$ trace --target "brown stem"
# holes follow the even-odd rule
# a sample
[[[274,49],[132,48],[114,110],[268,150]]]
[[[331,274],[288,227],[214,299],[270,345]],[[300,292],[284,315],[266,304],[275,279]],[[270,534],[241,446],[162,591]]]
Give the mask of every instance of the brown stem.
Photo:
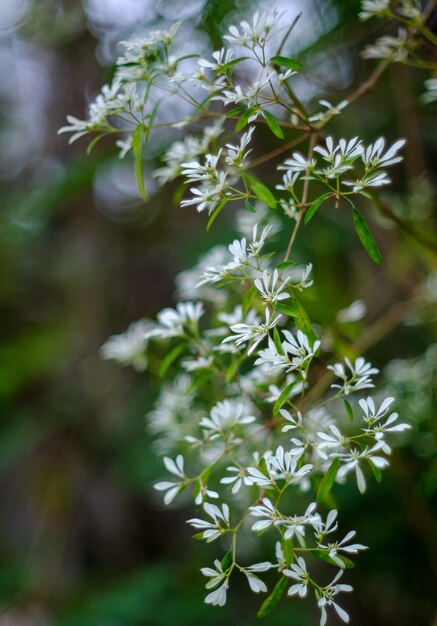
[[[287,143],[250,162],[249,165],[251,167],[256,167],[261,164],[275,157],[280,155],[293,147],[297,145],[306,139],[308,133],[305,133]]]
[[[296,236],[301,223],[307,200],[308,194],[309,180],[307,177],[304,182],[303,192],[299,209],[299,213],[296,219],[295,225],[293,229],[284,259],[285,262],[289,257]],[[307,158],[308,161],[312,158],[314,146],[316,141],[317,133],[311,133],[310,137],[308,153]]]

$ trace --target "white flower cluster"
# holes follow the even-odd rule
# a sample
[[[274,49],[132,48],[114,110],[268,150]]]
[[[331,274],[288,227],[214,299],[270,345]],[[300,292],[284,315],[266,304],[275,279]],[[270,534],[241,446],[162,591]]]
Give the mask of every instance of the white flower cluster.
[[[337,510],[326,510],[329,495],[353,475],[360,493],[366,489],[366,475],[373,473],[378,480],[391,455],[390,437],[408,428],[390,408],[395,399],[367,397],[378,370],[350,348],[353,358],[329,355],[322,328],[314,327],[301,301],[301,293],[313,286],[312,263],[294,264],[292,247],[303,217],[306,223],[327,196],[339,199],[390,183],[385,168],[401,161],[402,138],[388,147],[382,137],[367,147],[358,137],[336,140],[329,135],[323,145],[313,145],[314,134],[345,109],[348,99],[334,105],[321,99],[322,111],[310,116],[293,92],[290,79],[303,67],[297,60],[280,55],[288,32],[276,10],[230,27],[225,48],[213,52],[210,59],[197,58],[196,69],[184,74],[184,59],[171,53],[178,27],[126,43],[112,85],[105,87],[91,108],[87,122],[69,118],[70,125],[60,130],[73,132],[72,140],[93,129],[102,135],[118,131],[120,119],[130,119],[129,135],[121,150],[132,147],[138,164],[143,143],[148,141],[161,103],[155,90],[170,88],[192,107],[186,118],[163,123],[173,128],[211,118],[199,136],[188,135],[169,146],[155,175],[162,184],[182,176],[191,194],[180,203],[209,214],[209,227],[227,203],[237,203],[236,236],[228,246],[220,245],[208,251],[194,269],[183,272],[177,279],[179,302],[160,311],[155,322],[141,320],[121,335],[110,338],[102,348],[103,357],[169,377],[148,419],[170,477],[155,484],[167,504],[191,497],[202,512],[188,520],[198,539],[217,543],[226,554],[201,572],[208,578],[206,603],[224,606],[234,571],[242,572],[254,593],[267,593],[267,584],[260,575],[269,570],[277,571],[275,584],[301,599],[313,593],[324,626],[330,608],[346,623],[349,618],[336,597],[352,587],[339,581],[351,558],[366,546],[351,542],[356,532],[337,537]],[[283,174],[281,183],[265,186],[252,169],[266,157],[255,158],[257,128],[262,124],[281,140],[285,132],[303,130],[311,136],[306,153],[294,152],[278,168]],[[247,552],[239,549],[241,535],[267,534],[272,550],[272,560],[246,565]],[[355,324],[365,315],[365,304],[359,300],[336,314],[339,324]],[[364,1],[362,19],[387,12],[391,4],[380,0]],[[355,207],[357,233],[371,256],[375,258],[371,235]],[[283,231],[283,221],[293,225],[286,255],[275,250],[275,235]],[[402,34],[400,44],[387,38],[380,45],[394,61],[406,47],[408,37]],[[337,569],[328,585],[319,581],[318,559]],[[309,203],[307,192],[312,180],[323,184],[328,192]],[[319,379],[337,379],[327,391],[318,387]],[[282,44],[278,51],[270,50],[279,33]],[[229,135],[229,120],[236,119],[235,136]],[[280,599],[276,590],[267,602],[269,606]],[[199,102],[191,90],[207,91]]]

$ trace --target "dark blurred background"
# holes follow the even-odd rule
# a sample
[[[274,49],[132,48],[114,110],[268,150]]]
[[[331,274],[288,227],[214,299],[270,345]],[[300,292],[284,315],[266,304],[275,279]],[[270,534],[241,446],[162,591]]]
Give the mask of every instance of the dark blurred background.
[[[174,17],[187,19],[203,53],[208,45],[220,46],[220,33],[236,11],[243,19],[256,6],[269,10],[271,3],[231,0],[0,0],[0,320],[0,402],[2,407],[0,449],[0,622],[1,626],[115,626],[223,624],[227,619],[240,626],[255,624],[259,599],[237,583],[224,610],[203,605],[203,578],[198,570],[214,553],[190,540],[185,511],[163,509],[151,486],[163,472],[145,428],[145,416],[157,394],[159,382],[100,360],[98,351],[105,339],[141,317],[153,317],[159,309],[174,303],[174,278],[214,242],[228,242],[234,235],[230,219],[223,218],[207,236],[204,221],[193,211],[181,211],[173,199],[175,187],[155,192],[146,206],[138,199],[131,160],[120,161],[111,143],[101,143],[91,156],[85,156],[87,138],[69,147],[65,135],[56,136],[68,113],[84,118],[88,103],[111,76],[118,43],[141,25],[145,31],[168,26]],[[392,65],[378,85],[331,124],[332,132],[345,136],[408,138],[405,163],[393,170],[394,184],[383,197],[385,216],[369,205],[364,207],[386,260],[384,268],[375,267],[358,245],[351,225],[341,215],[322,213],[302,235],[296,252],[301,259],[314,262],[316,288],[305,304],[317,323],[324,325],[335,341],[350,341],[360,334],[360,326],[337,325],[334,312],[361,297],[368,307],[365,324],[373,327],[366,355],[384,372],[378,383],[389,387],[399,398],[397,409],[413,427],[394,452],[392,467],[379,486],[371,481],[363,498],[351,484],[336,494],[344,512],[344,528],[357,528],[359,541],[370,546],[347,576],[357,590],[344,600],[354,626],[437,626],[437,530],[436,325],[437,275],[432,164],[436,162],[435,106],[417,104],[427,72]],[[385,31],[378,21],[359,23],[356,0],[282,0],[275,3],[293,14],[304,11],[292,50],[306,60],[301,92],[312,110],[323,96],[336,103],[369,75],[374,64],[361,60],[359,50]],[[265,620],[267,625],[310,626],[319,622],[317,612],[310,604],[290,599]]]

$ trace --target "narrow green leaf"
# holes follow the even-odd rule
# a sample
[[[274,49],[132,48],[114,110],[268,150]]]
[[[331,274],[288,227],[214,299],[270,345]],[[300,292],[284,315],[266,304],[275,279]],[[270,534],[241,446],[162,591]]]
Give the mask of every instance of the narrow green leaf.
[[[304,65],[300,62],[295,59],[290,58],[281,56],[275,56],[270,59],[270,63],[289,69],[296,70],[300,70],[304,69]]]
[[[288,579],[284,574],[278,581],[270,595],[266,599],[261,606],[257,614],[258,618],[262,618],[270,614],[277,605],[281,599],[289,583]]]
[[[274,343],[277,351],[280,355],[284,354],[279,333],[279,332],[276,326],[275,326],[273,330]]]
[[[331,490],[335,480],[340,464],[339,458],[334,458],[329,468],[325,474],[319,486],[317,493],[316,499],[317,503],[323,502]]]
[[[284,261],[278,264],[276,267],[279,271],[290,268],[291,267],[295,265],[295,262],[290,260],[286,260],[288,261]]]
[[[310,340],[310,341],[314,342],[317,338],[312,328],[311,322],[309,317],[306,311],[302,305],[295,296],[292,303],[293,308],[296,312],[294,317],[296,325]]]
[[[282,407],[288,399],[292,390],[296,383],[294,381],[285,387],[285,388],[281,393],[277,400],[276,401],[273,408],[273,415],[277,415]]]
[[[293,306],[294,304],[294,298],[290,306],[286,305],[281,302],[277,302],[275,305],[275,310],[276,310],[290,317],[297,317],[299,314],[299,310]]]
[[[322,550],[318,549],[313,549],[315,550],[311,550],[311,553],[318,558],[332,565],[339,566],[327,553]],[[342,555],[335,555],[342,561],[345,569],[355,568],[355,564],[348,558]]]
[[[351,422],[353,421],[354,417],[353,410],[349,402],[345,399],[343,400],[346,411]]]
[[[235,107],[231,109],[225,113],[225,117],[231,117],[235,115],[238,115],[246,111],[247,107],[243,106],[244,107]]]
[[[276,201],[273,195],[269,189],[265,186],[260,183],[256,182],[252,183],[251,187],[256,196],[266,204],[269,208],[276,209]]]
[[[255,213],[256,211],[254,207],[247,201],[245,201],[245,206],[246,210],[252,213]]]
[[[221,563],[223,571],[226,572],[229,568],[231,565],[233,561],[233,552],[231,548],[223,557],[221,560]]]
[[[171,365],[186,348],[186,344],[183,343],[176,346],[166,355],[161,364],[159,370],[159,374],[163,377]]]
[[[310,206],[307,210],[305,214],[304,220],[305,226],[310,221],[318,209],[321,205],[331,194],[330,192],[324,194],[315,200]]]
[[[278,138],[283,139],[284,139],[284,134],[279,124],[272,114],[271,113],[267,111],[263,111],[262,114],[268,125],[270,129]]]
[[[250,117],[254,114],[255,110],[255,109],[251,107],[251,108],[245,110],[245,111],[240,117],[237,122],[235,127],[235,131],[238,132],[242,130],[247,124],[248,122]]]
[[[363,246],[366,250],[369,255],[375,262],[379,264],[383,264],[383,259],[380,251],[365,221],[356,207],[354,207],[353,212],[353,217],[356,230],[359,238]]]
[[[217,94],[221,92],[221,90],[216,90],[210,93],[197,105],[196,110],[197,111],[201,111],[210,100]]]
[[[148,201],[148,195],[145,187],[143,170],[142,157],[143,126],[138,126],[133,134],[132,143],[132,147],[135,159],[135,170],[137,185],[141,196],[144,201]]]
[[[369,459],[368,460],[369,464],[373,474],[377,482],[380,483],[382,480],[382,473],[380,469]]]
[[[227,70],[232,68],[237,64],[249,58],[250,57],[241,57],[232,60],[226,63],[219,68],[216,73],[218,74],[222,74],[226,72]]]
[[[266,477],[269,477],[269,473],[267,467],[266,461],[264,457],[261,457],[258,463],[258,467],[259,471],[263,473]]]

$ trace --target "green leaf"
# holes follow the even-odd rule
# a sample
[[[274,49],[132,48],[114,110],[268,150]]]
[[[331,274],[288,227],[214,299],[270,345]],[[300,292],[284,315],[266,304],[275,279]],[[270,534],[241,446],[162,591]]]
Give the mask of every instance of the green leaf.
[[[343,400],[346,411],[351,422],[353,421],[354,417],[353,410],[350,404],[346,399]]]
[[[278,581],[270,595],[266,599],[261,606],[257,614],[258,617],[261,618],[267,616],[276,607],[283,595],[289,583],[288,579],[284,574]]]
[[[363,246],[371,258],[378,264],[383,264],[383,259],[380,251],[365,221],[356,207],[353,208],[353,217],[356,231]]]
[[[186,348],[186,344],[183,343],[176,346],[166,355],[161,364],[159,370],[159,374],[163,377],[171,365],[177,358]]]
[[[380,483],[382,480],[382,473],[380,469],[369,459],[368,458],[368,462],[372,471],[373,474],[377,482]]]
[[[238,132],[242,130],[247,124],[249,120],[249,119],[254,113],[256,109],[255,110],[252,106],[251,108],[247,109],[240,117],[237,122],[235,127],[235,131]]]
[[[273,195],[269,189],[265,186],[260,183],[256,182],[252,183],[251,187],[256,196],[262,201],[270,208],[275,209],[276,207],[276,201]]]
[[[276,310],[290,317],[297,317],[299,314],[299,310],[295,307],[293,306],[295,301],[294,298],[291,305],[286,305],[281,302],[277,302],[275,305],[275,310]]]
[[[292,390],[296,383],[297,382],[293,382],[288,385],[285,388],[281,393],[274,405],[273,410],[273,415],[277,415],[282,407],[288,399]]]
[[[288,261],[284,261],[278,264],[276,267],[279,271],[290,268],[291,267],[295,265],[295,262],[290,260],[286,260]]]
[[[294,316],[296,325],[310,340],[310,341],[314,342],[317,338],[312,328],[311,322],[309,317],[306,311],[300,302],[294,296],[292,304],[293,308],[296,312]]]
[[[334,458],[329,468],[325,474],[319,486],[317,493],[316,499],[317,503],[323,502],[331,490],[335,480],[340,464],[339,458]]]
[[[221,560],[221,563],[223,571],[226,572],[229,568],[231,565],[233,561],[233,552],[231,548],[223,557]]]
[[[197,105],[196,110],[197,111],[201,111],[208,102],[217,94],[221,92],[221,90],[216,90],[210,93]]]
[[[275,56],[270,59],[270,63],[289,69],[296,70],[300,70],[304,69],[304,65],[300,62],[295,59],[290,58],[281,56]]]
[[[216,72],[217,74],[221,74],[225,73],[228,69],[232,68],[237,64],[249,58],[250,57],[241,57],[232,60],[226,63],[219,68]]]
[[[329,192],[324,194],[315,200],[310,206],[307,210],[305,214],[304,220],[305,226],[309,222],[323,202],[332,194]]]
[[[246,210],[252,213],[255,213],[256,211],[254,207],[247,201],[245,201],[245,206]]]
[[[225,113],[225,117],[231,117],[235,115],[238,115],[246,111],[247,107],[243,106],[241,107],[235,107],[231,109]]]
[[[148,201],[148,195],[145,187],[143,170],[142,159],[142,152],[143,134],[144,130],[143,126],[138,126],[133,134],[132,142],[132,146],[133,152],[135,159],[135,170],[137,185],[141,196],[144,201]]]
[[[267,111],[263,111],[262,114],[268,125],[270,129],[278,138],[283,139],[284,139],[284,134],[279,124],[272,114],[271,113]]]
[[[266,461],[264,457],[261,457],[258,463],[258,467],[259,471],[263,473],[268,479],[269,477],[269,472],[268,470]]]
[[[311,553],[318,558],[330,564],[338,567],[338,563],[335,562],[327,553],[322,550],[318,549],[313,549],[315,550],[311,550]],[[337,554],[336,556],[342,561],[345,569],[355,568],[355,564],[351,560],[346,557],[342,555]]]
[[[284,354],[279,333],[279,332],[276,326],[275,326],[273,330],[274,343],[277,351],[280,355]]]

